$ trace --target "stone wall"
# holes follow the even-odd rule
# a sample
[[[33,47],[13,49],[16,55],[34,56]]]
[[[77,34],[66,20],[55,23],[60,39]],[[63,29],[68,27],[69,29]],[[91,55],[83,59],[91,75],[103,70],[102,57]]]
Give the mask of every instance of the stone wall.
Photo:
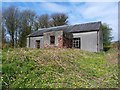
[[[63,47],[66,48],[72,48],[72,39],[69,39],[65,37],[63,39]]]
[[[48,32],[44,33],[44,47],[47,48],[56,48],[54,47],[62,48],[63,46],[63,31],[50,31],[52,32]],[[50,36],[55,36],[55,44],[50,44]]]
[[[72,38],[73,40],[72,35],[71,33],[66,33],[62,31],[50,31],[52,32],[48,32],[44,33],[44,47],[47,48],[51,48],[55,47],[60,48],[72,48]],[[53,45],[50,44],[50,36],[55,36],[55,44]]]
[[[62,48],[63,46],[63,35],[60,35],[58,38],[58,48]]]

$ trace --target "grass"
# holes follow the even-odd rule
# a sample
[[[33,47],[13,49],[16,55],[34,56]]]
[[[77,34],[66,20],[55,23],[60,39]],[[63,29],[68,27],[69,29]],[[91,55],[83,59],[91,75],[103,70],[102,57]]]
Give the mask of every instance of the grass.
[[[114,88],[118,87],[118,76],[117,78],[118,72],[118,68],[117,63],[114,63],[110,62],[109,58],[109,54],[112,54],[116,52],[115,50],[104,53],[105,52],[98,53],[94,53],[80,50],[76,49],[31,49],[23,48],[20,48],[16,49],[4,49],[2,52],[2,87],[5,88],[77,88],[75,87],[84,88]]]

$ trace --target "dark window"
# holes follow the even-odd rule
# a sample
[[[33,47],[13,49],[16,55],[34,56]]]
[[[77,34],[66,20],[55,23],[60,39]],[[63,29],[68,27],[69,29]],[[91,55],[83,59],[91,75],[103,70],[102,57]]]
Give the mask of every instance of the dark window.
[[[36,48],[40,48],[40,40],[36,40]]]
[[[76,48],[81,48],[81,39],[79,38],[73,38],[73,47]]]
[[[55,44],[55,36],[50,36],[50,44]]]

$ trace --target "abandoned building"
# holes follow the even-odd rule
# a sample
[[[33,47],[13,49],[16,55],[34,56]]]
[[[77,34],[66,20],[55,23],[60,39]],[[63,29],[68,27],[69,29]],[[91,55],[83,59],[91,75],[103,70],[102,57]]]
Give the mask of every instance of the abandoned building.
[[[32,33],[33,34],[28,35],[27,40],[27,47],[34,48],[51,48],[55,47],[60,48],[76,48],[89,51],[94,52],[98,52],[102,50],[103,48],[103,38],[102,31],[100,27],[101,27],[101,22],[92,22],[90,23],[86,23],[74,25],[66,25],[54,27],[39,29],[39,30]]]

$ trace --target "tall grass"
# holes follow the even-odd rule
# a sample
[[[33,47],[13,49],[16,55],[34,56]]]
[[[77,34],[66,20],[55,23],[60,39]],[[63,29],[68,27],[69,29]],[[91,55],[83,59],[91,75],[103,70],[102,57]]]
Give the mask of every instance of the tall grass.
[[[3,62],[2,69],[2,82],[3,88],[52,88],[77,88],[75,87],[84,88],[114,88],[118,86],[118,79],[117,74],[118,76],[118,71],[117,64],[110,63],[106,58],[107,53],[94,53],[80,50],[76,49],[31,49],[23,48],[19,48],[17,49],[13,49],[3,50],[2,57],[2,64]]]

